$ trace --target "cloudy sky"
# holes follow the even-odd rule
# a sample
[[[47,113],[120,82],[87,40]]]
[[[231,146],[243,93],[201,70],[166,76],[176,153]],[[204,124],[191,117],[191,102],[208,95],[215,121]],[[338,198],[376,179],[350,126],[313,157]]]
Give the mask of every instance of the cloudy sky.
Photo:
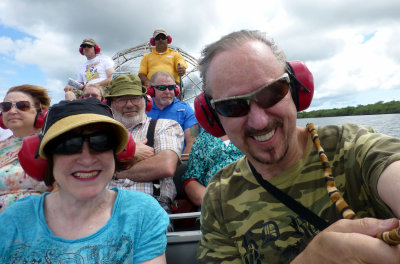
[[[112,56],[119,51],[144,43],[150,38],[154,29],[158,27],[164,27],[172,37],[174,44],[197,58],[204,46],[233,31],[244,29],[256,29],[264,31],[278,43],[286,52],[288,60],[303,60],[314,74],[315,94],[310,109],[332,108],[374,103],[380,101],[400,100],[400,0],[327,0],[323,1],[307,0],[170,0],[136,1],[124,0],[98,0],[94,1],[68,0],[63,1],[45,0],[0,0],[0,100],[11,86],[27,83],[44,86],[49,90],[53,104],[64,98],[63,89],[69,77],[76,78],[77,67],[86,60],[78,51],[79,45],[85,37],[92,37],[97,41],[105,55]]]

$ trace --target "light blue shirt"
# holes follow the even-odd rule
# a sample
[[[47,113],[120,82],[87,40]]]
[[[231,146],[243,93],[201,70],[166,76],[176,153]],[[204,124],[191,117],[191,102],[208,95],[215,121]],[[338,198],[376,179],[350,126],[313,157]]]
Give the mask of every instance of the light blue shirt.
[[[147,116],[153,119],[169,119],[177,121],[180,125],[183,131],[188,128],[189,128],[198,123],[193,110],[190,105],[175,98],[173,102],[162,110],[156,105],[153,97],[153,103],[151,111],[147,113]],[[186,142],[185,140],[183,147],[184,150]]]
[[[96,232],[86,237],[71,240],[52,235],[44,217],[43,206],[44,198],[48,193],[41,195],[34,195],[23,198],[0,214],[0,263],[138,263],[152,259],[164,253],[166,248],[166,231],[169,221],[168,216],[153,197],[140,192],[114,188],[118,192],[111,217],[105,225]]]

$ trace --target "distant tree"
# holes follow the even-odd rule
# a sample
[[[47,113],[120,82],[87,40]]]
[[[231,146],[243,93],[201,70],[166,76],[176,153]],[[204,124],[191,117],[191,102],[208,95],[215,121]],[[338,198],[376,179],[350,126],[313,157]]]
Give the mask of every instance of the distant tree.
[[[303,111],[298,113],[298,118],[321,117],[343,116],[356,115],[370,115],[381,114],[400,113],[400,101],[392,101],[385,103],[382,100],[374,104],[364,105],[358,105],[355,107],[350,106],[342,108],[325,109],[307,112]]]

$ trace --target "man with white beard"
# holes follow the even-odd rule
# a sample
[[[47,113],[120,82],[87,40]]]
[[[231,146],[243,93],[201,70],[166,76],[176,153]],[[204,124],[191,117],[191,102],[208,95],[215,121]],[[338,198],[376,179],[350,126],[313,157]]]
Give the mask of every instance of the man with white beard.
[[[164,119],[154,120],[146,116],[146,106],[152,102],[147,99],[146,92],[146,88],[142,87],[141,81],[137,75],[131,74],[125,74],[117,77],[110,82],[109,87],[109,94],[106,96],[108,104],[111,108],[115,119],[123,124],[132,135],[136,143],[135,159],[135,163],[130,169],[122,171],[116,173],[115,178],[110,182],[109,188],[116,186],[123,189],[128,189],[141,191],[149,194],[155,197],[163,208],[169,213],[171,212],[171,204],[176,195],[176,189],[172,177],[180,160],[184,139],[183,132],[180,126],[176,121]]]

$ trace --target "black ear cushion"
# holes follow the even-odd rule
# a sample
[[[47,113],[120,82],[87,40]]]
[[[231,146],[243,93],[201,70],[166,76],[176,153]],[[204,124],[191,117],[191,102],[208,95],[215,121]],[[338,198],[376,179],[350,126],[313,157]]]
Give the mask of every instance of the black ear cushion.
[[[296,106],[297,111],[298,110],[299,102],[297,90],[297,80],[294,74],[293,68],[291,67],[290,63],[287,62],[287,70],[289,75],[290,81],[290,89],[292,98]]]

